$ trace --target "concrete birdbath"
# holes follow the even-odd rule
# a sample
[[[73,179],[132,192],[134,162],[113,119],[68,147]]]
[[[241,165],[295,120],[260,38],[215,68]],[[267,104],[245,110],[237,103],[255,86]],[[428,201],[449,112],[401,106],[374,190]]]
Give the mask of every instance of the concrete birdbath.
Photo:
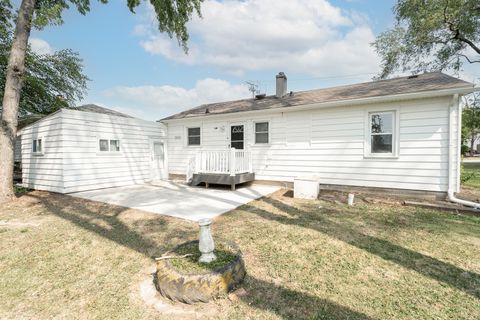
[[[210,229],[211,219],[203,219],[199,221],[199,240],[192,241],[181,244],[172,250],[157,258],[157,268],[154,278],[155,286],[161,295],[173,301],[190,304],[198,302],[207,302],[215,298],[225,296],[242,281],[246,274],[245,267],[241,252],[236,244],[228,241],[218,241],[216,246]]]

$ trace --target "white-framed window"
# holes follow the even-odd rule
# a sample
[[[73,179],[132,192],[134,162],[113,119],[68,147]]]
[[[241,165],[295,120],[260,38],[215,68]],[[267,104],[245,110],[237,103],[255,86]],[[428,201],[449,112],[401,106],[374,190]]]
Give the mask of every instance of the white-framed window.
[[[269,134],[270,128],[269,122],[267,121],[257,121],[259,122],[254,122],[254,138],[255,144],[269,144],[270,140]]]
[[[190,146],[200,146],[201,144],[201,127],[188,127],[187,130],[187,145]]]
[[[373,112],[368,112],[367,127],[366,155],[373,157],[396,157],[397,155],[398,138],[397,129],[398,126],[397,121],[397,111],[371,111]]]
[[[43,139],[41,138],[34,138],[32,142],[32,152],[35,154],[43,154],[43,147],[44,149],[43,143]]]
[[[120,150],[120,140],[116,139],[99,139],[99,151],[102,152],[119,152]]]

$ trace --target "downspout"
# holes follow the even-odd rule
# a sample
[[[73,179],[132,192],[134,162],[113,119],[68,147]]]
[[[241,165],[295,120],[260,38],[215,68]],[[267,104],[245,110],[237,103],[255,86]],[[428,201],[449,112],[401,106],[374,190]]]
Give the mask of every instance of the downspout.
[[[449,107],[449,148],[448,171],[448,200],[452,202],[475,208],[480,210],[480,203],[460,199],[455,196],[455,192],[459,192],[460,181],[461,141],[461,123],[462,109],[459,103],[459,95],[455,94],[453,97],[452,103]],[[457,128],[454,127],[454,122],[455,110],[458,112],[457,117]],[[457,165],[454,166],[455,157],[457,157]],[[454,133],[454,129],[456,129],[457,137]],[[455,147],[456,144],[459,147]],[[457,175],[454,175],[455,171]]]

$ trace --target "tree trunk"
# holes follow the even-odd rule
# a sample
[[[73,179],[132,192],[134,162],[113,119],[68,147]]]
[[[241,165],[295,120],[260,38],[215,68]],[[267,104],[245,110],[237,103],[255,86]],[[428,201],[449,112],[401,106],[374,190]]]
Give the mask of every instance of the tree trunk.
[[[8,62],[2,112],[0,120],[0,202],[14,198],[13,183],[14,149],[17,131],[17,121],[20,96],[25,70],[25,55],[31,28],[31,24],[36,0],[22,0],[18,13],[13,41]]]
[[[473,157],[474,155],[474,149],[475,139],[476,141],[475,137],[475,133],[472,133],[470,146],[470,156]]]

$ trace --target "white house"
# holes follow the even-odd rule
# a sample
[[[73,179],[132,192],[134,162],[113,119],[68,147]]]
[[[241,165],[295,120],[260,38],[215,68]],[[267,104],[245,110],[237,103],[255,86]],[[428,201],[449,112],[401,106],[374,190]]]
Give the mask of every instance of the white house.
[[[288,92],[286,76],[281,72],[277,77],[276,95],[200,106],[155,122],[142,121],[98,107],[88,106],[73,110],[62,110],[32,125],[21,130],[23,184],[28,187],[65,193],[77,191],[125,185],[177,176],[186,177],[195,184],[202,182],[235,184],[254,179],[259,180],[290,183],[298,176],[315,176],[321,185],[377,188],[442,193],[459,191],[460,141],[461,109],[458,98],[475,90],[472,84],[441,73],[428,73],[420,75],[302,92]]]
[[[167,178],[165,141],[166,135],[165,127],[161,124],[133,118],[127,115],[93,105],[85,105],[74,110],[62,109],[19,131],[17,142],[17,150],[21,145],[22,185],[30,188],[65,193],[142,183],[146,181]]]
[[[254,173],[256,180],[291,182],[298,176],[316,176],[322,185],[368,187],[439,192],[459,192],[460,139],[461,111],[458,97],[474,90],[472,84],[441,73],[428,73],[420,75],[331,88],[299,92],[288,92],[286,76],[281,72],[276,78],[277,84],[276,95],[236,101],[203,105],[161,120],[167,127],[167,145],[170,174],[184,174],[187,167],[190,173],[225,171],[226,156],[221,153],[231,147],[243,150],[252,160],[250,171]]]

